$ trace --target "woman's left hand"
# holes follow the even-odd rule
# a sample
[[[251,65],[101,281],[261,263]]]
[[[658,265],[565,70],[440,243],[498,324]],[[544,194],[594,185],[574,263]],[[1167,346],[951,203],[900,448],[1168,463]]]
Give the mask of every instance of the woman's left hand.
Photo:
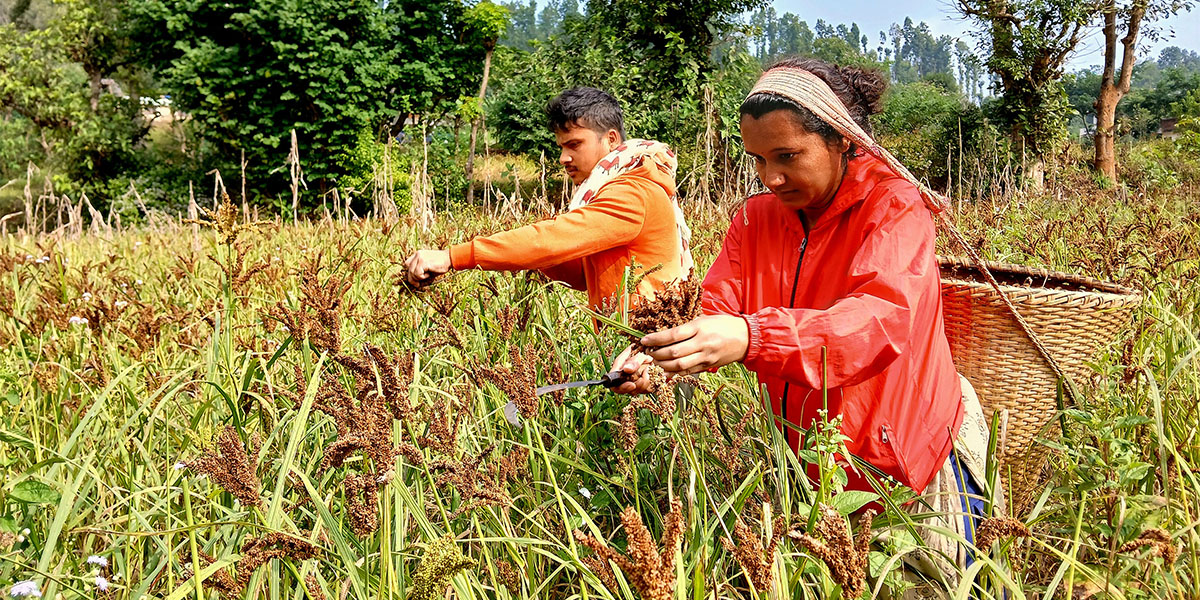
[[[739,316],[723,315],[710,315],[700,317],[680,326],[647,335],[640,340],[641,345],[658,349],[648,352],[657,364],[671,375],[689,375],[742,360],[746,355],[749,342],[749,330],[747,322]]]

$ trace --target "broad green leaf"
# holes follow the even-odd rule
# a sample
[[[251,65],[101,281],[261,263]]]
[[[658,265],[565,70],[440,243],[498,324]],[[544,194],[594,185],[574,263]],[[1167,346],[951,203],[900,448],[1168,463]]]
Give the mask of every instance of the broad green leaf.
[[[832,499],[832,505],[841,515],[848,515],[853,513],[867,504],[878,500],[880,496],[872,492],[856,490],[848,490],[836,495]]]
[[[60,500],[61,494],[54,488],[47,484],[37,480],[28,479],[15,485],[10,497],[22,502],[30,504],[55,504]]]

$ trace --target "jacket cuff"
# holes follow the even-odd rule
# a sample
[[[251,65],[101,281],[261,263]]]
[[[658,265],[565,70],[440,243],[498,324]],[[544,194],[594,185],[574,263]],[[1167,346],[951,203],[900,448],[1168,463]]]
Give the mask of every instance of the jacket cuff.
[[[747,323],[749,333],[746,356],[743,358],[743,362],[754,360],[758,355],[761,349],[762,340],[761,337],[761,330],[759,320],[757,314],[742,314],[741,316]]]
[[[474,242],[471,241],[451,246],[449,250],[451,265],[455,270],[471,269],[477,266],[475,255]]]

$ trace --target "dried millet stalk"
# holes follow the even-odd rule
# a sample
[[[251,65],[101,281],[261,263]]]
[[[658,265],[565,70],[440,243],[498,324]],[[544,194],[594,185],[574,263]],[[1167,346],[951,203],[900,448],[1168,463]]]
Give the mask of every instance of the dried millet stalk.
[[[328,600],[328,596],[322,591],[318,580],[315,574],[310,573],[305,578],[305,584],[308,595],[311,600]]]
[[[581,561],[601,582],[607,589],[614,590],[618,588],[618,584],[615,575],[610,564],[607,559],[597,555],[582,557]]]
[[[516,329],[519,315],[515,306],[507,305],[498,310],[496,314],[496,321],[498,332],[498,336],[502,339],[507,341],[511,339]]]
[[[352,474],[346,476],[343,481],[343,486],[346,498],[346,509],[349,516],[352,530],[360,537],[364,537],[375,531],[378,527],[379,517],[377,508],[378,496],[378,483],[375,477],[364,474]]]
[[[233,251],[231,259],[227,261],[222,261],[212,254],[208,255],[209,260],[216,264],[223,273],[230,285],[230,289],[240,297],[243,305],[248,301],[248,287],[254,277],[268,268],[270,264],[265,261],[256,262],[247,268],[245,260],[249,245],[244,241],[238,240],[232,247]]]
[[[237,579],[239,586],[244,588],[248,583],[254,571],[264,564],[274,558],[290,558],[297,561],[301,561],[313,558],[320,554],[320,549],[304,539],[279,532],[273,532],[261,537],[248,539],[243,545],[241,551],[242,558],[237,562]]]
[[[244,593],[244,586],[240,584],[224,569],[219,569],[211,574],[203,581],[203,585],[206,590],[215,590],[229,598],[238,598]],[[192,577],[192,557],[188,552],[181,550],[177,559],[182,566],[182,573],[179,583],[183,583]],[[197,552],[197,561],[202,570],[216,561],[214,557],[201,550]]]
[[[692,274],[685,281],[675,280],[670,282],[652,298],[642,300],[628,312],[628,326],[640,332],[649,333],[673,328],[685,324],[701,315],[701,280]],[[634,351],[646,350],[634,339]]]
[[[1180,552],[1169,534],[1160,528],[1153,528],[1145,531],[1136,539],[1125,543],[1119,548],[1118,552],[1130,552],[1139,548],[1146,547],[1151,548],[1151,554],[1163,558],[1165,567],[1174,564]]]
[[[731,444],[726,442],[716,415],[715,404],[716,400],[714,398],[714,407],[708,407],[703,410],[703,415],[708,425],[711,438],[718,441],[711,449],[712,453],[732,471],[736,472],[740,470],[743,463],[740,452],[742,447],[747,440],[745,432],[754,415],[754,410],[748,410],[744,416],[738,422],[730,433]]]
[[[1011,518],[993,517],[984,519],[980,522],[975,532],[976,547],[985,552],[989,550],[992,544],[1003,537],[1026,538],[1032,535],[1028,527],[1022,522]]]
[[[450,517],[454,518],[479,506],[488,505],[508,506],[512,500],[503,486],[504,481],[499,479],[481,465],[496,446],[492,445],[486,448],[475,457],[456,460],[448,459],[440,459],[429,464],[431,469],[444,471],[435,482],[439,486],[449,485],[458,491],[463,503]]]
[[[619,423],[618,434],[622,447],[626,452],[631,452],[635,449],[640,438],[637,426],[638,422],[637,407],[631,403],[623,409]]]
[[[502,484],[509,481],[514,482],[520,481],[524,479],[523,475],[528,472],[528,461],[530,453],[529,449],[523,446],[515,446],[512,450],[497,463],[493,465],[493,469],[496,480]]]
[[[502,585],[513,594],[519,594],[521,588],[520,583],[520,578],[517,572],[508,560],[501,559],[496,562],[496,583]]]
[[[269,312],[270,316],[282,322],[296,340],[307,339],[314,348],[334,354],[340,353],[341,341],[341,327],[340,316],[344,296],[352,282],[349,276],[344,274],[332,274],[322,281],[322,255],[318,254],[315,258],[304,262],[300,270],[301,283],[300,287],[301,297],[299,309],[292,309],[281,301]]]
[[[669,420],[676,411],[675,388],[681,380],[677,379],[668,380],[665,372],[661,367],[651,364],[647,369],[646,375],[649,380],[648,393],[633,397],[630,404],[638,409],[644,408],[650,411],[663,420]]]
[[[510,348],[510,367],[476,365],[474,369],[477,378],[490,382],[502,391],[518,408],[524,419],[536,419],[540,413],[540,400],[536,392],[537,361],[536,354],[537,349],[532,345],[525,348],[523,354],[517,347]]]
[[[185,219],[182,223],[199,225],[216,230],[223,244],[231,246],[242,232],[256,232],[259,227],[274,225],[269,221],[259,221],[243,223],[238,223],[239,209],[231,200],[226,192],[222,190],[220,203],[215,210],[211,211],[203,207],[199,207],[203,219]]]
[[[872,510],[865,511],[860,520],[860,530],[857,538],[853,538],[846,520],[833,508],[827,505],[820,505],[821,514],[815,529],[820,539],[803,532],[793,531],[788,534],[815,556],[824,562],[829,569],[833,579],[843,587],[843,597],[858,597],[863,590],[866,582],[868,552],[871,535],[870,527],[875,514]]]
[[[215,482],[239,500],[244,506],[261,507],[261,484],[255,469],[261,441],[256,433],[251,437],[251,450],[248,454],[234,427],[226,426],[219,435],[214,445],[198,457],[183,464],[190,470],[207,475]]]
[[[443,455],[452,456],[456,454],[458,433],[461,422],[469,407],[471,397],[469,391],[459,395],[459,401],[452,400],[442,395],[437,395],[427,406],[426,420],[428,424],[428,432],[418,440],[421,445]]]
[[[786,519],[781,514],[772,524],[772,537],[768,546],[764,549],[760,535],[754,531],[740,519],[735,523],[734,534],[735,542],[727,538],[720,538],[724,548],[733,555],[757,591],[761,593],[770,589],[773,579],[772,567],[777,546],[785,531]]]
[[[574,535],[579,542],[595,552],[599,560],[615,562],[644,600],[672,600],[675,582],[675,555],[681,543],[684,528],[681,503],[677,498],[670,502],[671,509],[665,518],[660,551],[634,508],[629,506],[621,514],[621,520],[628,539],[628,557],[620,554],[597,539],[579,530],[574,530]]]

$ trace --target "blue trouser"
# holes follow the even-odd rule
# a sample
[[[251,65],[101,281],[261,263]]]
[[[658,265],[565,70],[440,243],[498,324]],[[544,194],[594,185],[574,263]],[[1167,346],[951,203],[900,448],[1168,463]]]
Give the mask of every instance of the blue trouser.
[[[961,459],[957,451],[953,449],[950,456],[958,490],[960,495],[962,505],[965,535],[966,541],[974,546],[975,540],[975,530],[982,519],[986,517],[986,510],[983,491]],[[974,552],[967,552],[966,567],[974,563]]]

